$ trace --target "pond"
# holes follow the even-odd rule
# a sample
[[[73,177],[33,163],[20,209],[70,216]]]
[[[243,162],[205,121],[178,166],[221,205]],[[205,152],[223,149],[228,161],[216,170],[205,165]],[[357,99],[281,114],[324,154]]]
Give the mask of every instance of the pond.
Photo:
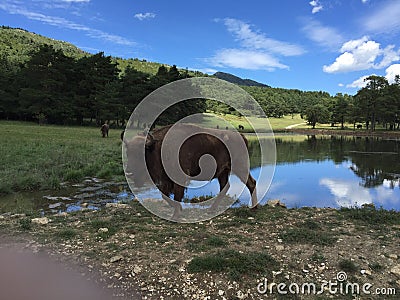
[[[290,208],[307,206],[312,207],[329,207],[334,208],[359,206],[372,203],[378,208],[400,210],[400,140],[393,140],[380,138],[337,136],[314,136],[292,135],[275,135],[277,159],[274,176],[268,191],[259,203],[264,204],[271,199],[278,199]],[[189,188],[184,196],[189,199],[203,195],[218,195],[219,188],[218,181],[214,180],[200,188]],[[254,178],[258,178],[260,170],[266,167],[260,160],[259,153],[259,147],[255,141],[249,139],[249,147],[251,159],[251,173]],[[235,198],[235,191],[242,185],[236,176],[230,176],[231,188],[229,194]],[[247,205],[250,198],[249,192],[245,188],[234,205]],[[138,194],[139,198],[161,197],[157,190],[145,190]],[[261,142],[262,146],[267,143]]]
[[[275,135],[276,149],[276,163],[275,172],[270,186],[266,193],[261,192],[269,186],[257,186],[258,191],[262,194],[261,204],[265,204],[269,199],[278,199],[290,208],[307,206],[312,207],[330,207],[334,208],[359,206],[372,203],[378,208],[400,210],[400,140],[394,140],[381,138],[337,136],[315,136],[293,135]],[[18,209],[23,210],[41,210],[43,214],[47,213],[68,212],[84,209],[97,209],[111,202],[129,201],[134,198],[125,182],[109,182],[94,178],[86,178],[83,183],[66,187],[56,192],[45,191],[32,193],[18,193],[4,197],[0,200],[0,213]],[[189,199],[206,195],[218,195],[219,187],[217,180],[213,180],[209,183],[193,183],[186,192],[185,197]],[[251,170],[253,177],[257,179],[261,170],[272,167],[262,162],[260,158],[260,147],[256,140],[249,137],[249,143]],[[229,194],[238,200],[233,206],[247,205],[250,198],[248,190],[244,188],[236,176],[231,176]],[[156,190],[143,189],[135,195],[140,199],[149,198],[161,198],[160,193]],[[265,138],[261,140],[261,147],[268,147],[271,138]],[[258,184],[263,184],[261,179]]]

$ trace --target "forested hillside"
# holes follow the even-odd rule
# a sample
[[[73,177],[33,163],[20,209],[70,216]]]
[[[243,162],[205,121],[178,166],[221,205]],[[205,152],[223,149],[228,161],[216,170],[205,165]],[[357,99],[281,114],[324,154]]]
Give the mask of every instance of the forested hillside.
[[[139,59],[125,59],[105,56],[103,52],[89,54],[68,43],[54,40],[20,29],[14,29],[2,26],[0,30],[0,119],[24,120],[60,124],[99,124],[107,120],[116,126],[123,126],[138,103],[148,94],[164,84],[180,79],[196,76],[208,76],[202,73]],[[238,84],[255,98],[267,116],[279,118],[285,115],[300,113],[313,128],[317,123],[339,124],[343,128],[345,123],[363,123],[369,129],[375,130],[377,125],[390,129],[400,129],[400,77],[396,76],[396,81],[390,85],[384,77],[370,76],[366,81],[366,87],[360,89],[355,96],[338,94],[334,96],[322,91],[305,91],[269,87],[251,80],[245,80],[227,73],[217,73],[216,76]],[[201,99],[184,102],[166,111],[158,120],[159,124],[170,123],[190,114],[210,111],[221,114],[239,114],[232,108],[219,102]],[[251,111],[251,106],[244,109]]]
[[[267,87],[269,86],[250,79],[243,79],[234,75],[228,73],[222,72],[216,72],[213,76],[220,79],[225,80],[232,83],[242,86],[254,86],[263,87]]]

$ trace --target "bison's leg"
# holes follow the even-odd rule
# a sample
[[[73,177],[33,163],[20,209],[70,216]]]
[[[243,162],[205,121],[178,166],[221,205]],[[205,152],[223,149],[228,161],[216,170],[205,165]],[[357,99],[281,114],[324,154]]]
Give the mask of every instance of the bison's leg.
[[[250,173],[249,173],[247,178],[246,178],[242,175],[238,175],[238,176],[243,183],[245,183],[250,192],[251,196],[252,203],[251,207],[255,209],[257,208],[257,201],[256,184],[256,180],[252,177]],[[241,174],[245,174],[245,171],[244,173]]]
[[[177,219],[179,216],[182,210],[182,207],[180,203],[174,200],[173,200],[167,196],[162,193],[162,197],[170,206],[174,208],[174,212],[172,216],[172,219]]]
[[[173,190],[174,196],[174,200],[167,196],[167,193],[166,193],[161,190],[163,199],[172,207],[174,208],[174,212],[172,216],[172,218],[173,220],[178,218],[180,215],[182,211],[182,207],[180,203],[184,195],[184,188],[180,186],[175,184]]]
[[[221,200],[226,194],[230,186],[228,179],[229,177],[229,170],[225,170],[218,176],[218,180],[220,187],[220,193],[219,193],[211,207],[211,210],[215,210],[218,206]]]

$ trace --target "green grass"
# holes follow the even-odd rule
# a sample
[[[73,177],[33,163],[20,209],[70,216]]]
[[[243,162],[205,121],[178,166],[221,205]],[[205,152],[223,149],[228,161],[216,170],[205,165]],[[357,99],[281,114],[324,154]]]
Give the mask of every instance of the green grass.
[[[110,129],[110,138],[102,138],[99,128],[85,127],[41,126],[31,123],[0,121],[0,133],[2,140],[0,147],[0,155],[2,162],[0,169],[0,193],[4,194],[24,190],[57,189],[61,183],[67,181],[74,182],[82,180],[86,176],[108,178],[123,178],[123,172],[121,158],[120,129]]]
[[[240,280],[243,275],[265,274],[269,271],[274,270],[279,267],[279,263],[267,253],[263,252],[248,252],[244,253],[234,250],[226,250],[195,257],[188,263],[188,271],[191,273],[208,272],[208,271],[228,274],[229,278],[233,280]]]
[[[310,220],[306,220],[305,222],[297,224],[294,228],[289,228],[280,235],[283,241],[287,243],[298,244],[308,244],[322,246],[331,246],[337,241],[337,237],[331,232],[323,230],[319,224],[315,222]]]
[[[69,228],[65,228],[67,229],[64,229],[55,234],[56,238],[59,239],[64,240],[68,240],[72,239],[78,235],[78,232],[76,230]]]
[[[287,126],[306,122],[302,119],[301,119],[299,114],[294,115],[294,117],[289,116],[285,116],[281,118],[264,118],[252,117],[246,118],[233,115],[217,115],[209,113],[205,113],[203,120],[203,125],[207,127],[216,128],[218,124],[218,126],[223,129],[227,125],[222,121],[218,119],[220,118],[225,119],[229,123],[233,125],[237,130],[239,124],[244,126],[244,131],[249,132],[253,131],[251,128],[250,123],[253,127],[253,128],[260,132],[265,132],[267,128],[268,120],[273,130],[280,130],[285,129]]]
[[[120,129],[111,129],[109,138],[102,138],[98,127],[59,126],[50,125],[40,126],[36,123],[5,121],[0,121],[0,133],[2,140],[0,147],[0,155],[2,162],[0,169],[0,194],[8,194],[18,191],[27,191],[49,189],[58,189],[63,182],[79,182],[86,176],[91,177],[124,179],[121,156]],[[289,115],[278,119],[269,119],[274,129],[281,129],[289,125],[303,122],[297,114],[293,120]],[[245,119],[230,114],[223,117],[236,127],[240,124],[245,125],[245,131],[250,128]],[[265,131],[266,119],[258,118],[249,118],[257,130]],[[205,114],[203,125],[215,128],[219,121],[209,114]]]
[[[358,266],[352,261],[348,259],[344,259],[340,261],[339,262],[339,268],[343,271],[347,272],[348,273],[354,273],[358,270]]]
[[[381,227],[387,225],[400,225],[400,212],[392,210],[385,210],[381,208],[377,209],[374,207],[370,207],[367,206],[359,208],[360,207],[348,208],[341,208],[338,213],[340,217],[357,222],[360,224],[363,224],[375,227]]]

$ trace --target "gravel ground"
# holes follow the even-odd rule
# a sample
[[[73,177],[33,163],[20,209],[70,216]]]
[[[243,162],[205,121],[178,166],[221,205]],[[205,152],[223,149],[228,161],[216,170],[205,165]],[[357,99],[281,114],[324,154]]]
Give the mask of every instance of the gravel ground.
[[[12,253],[31,253],[34,260],[40,256],[46,257],[50,264],[66,266],[67,271],[83,277],[78,282],[92,282],[79,287],[68,275],[61,275],[54,288],[67,294],[73,290],[80,292],[100,291],[119,299],[354,299],[357,295],[351,295],[351,289],[361,288],[357,299],[400,299],[400,213],[378,210],[373,207],[340,210],[312,208],[292,209],[266,206],[254,211],[244,208],[230,209],[223,214],[211,220],[193,224],[180,224],[163,220],[149,213],[138,203],[134,201],[129,204],[109,204],[106,208],[96,211],[85,210],[68,214],[55,215],[44,217],[33,215],[7,213],[0,215],[0,240],[2,249],[18,249]],[[53,266],[45,266],[48,273],[38,270],[38,264],[19,270],[1,260],[0,275],[4,278],[12,278],[12,274],[23,273],[27,276],[14,278],[18,282],[19,290],[23,291],[32,278],[44,277],[45,281],[56,276]]]

